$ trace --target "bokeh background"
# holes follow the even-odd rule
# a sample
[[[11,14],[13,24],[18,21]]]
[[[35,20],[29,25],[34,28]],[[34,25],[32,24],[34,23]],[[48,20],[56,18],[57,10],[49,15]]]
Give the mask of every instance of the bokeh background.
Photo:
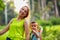
[[[30,22],[32,21],[36,21],[39,25],[43,27],[42,40],[60,40],[60,0],[0,0],[0,31],[4,29],[11,19],[17,17],[19,10],[22,5],[25,5],[28,4],[30,10],[30,14],[29,15],[31,16],[28,17]],[[8,34],[8,32],[4,33],[6,34],[0,36],[0,40],[5,40]],[[27,4],[25,4],[25,3],[26,3]],[[29,22],[28,21],[28,23],[29,23]]]

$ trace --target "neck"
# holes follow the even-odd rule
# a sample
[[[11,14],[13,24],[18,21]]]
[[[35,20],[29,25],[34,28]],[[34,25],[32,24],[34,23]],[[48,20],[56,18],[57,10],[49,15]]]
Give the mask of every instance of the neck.
[[[19,20],[24,19],[20,16],[19,15],[17,19]]]

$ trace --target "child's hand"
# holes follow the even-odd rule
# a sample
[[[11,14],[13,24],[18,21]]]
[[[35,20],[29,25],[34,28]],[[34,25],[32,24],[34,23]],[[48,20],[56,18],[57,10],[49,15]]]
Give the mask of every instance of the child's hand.
[[[37,31],[33,30],[31,31],[35,32]]]
[[[34,34],[35,32],[36,34],[37,30],[32,30]]]
[[[32,30],[33,32],[36,36],[38,38],[41,36],[39,35],[37,30]]]

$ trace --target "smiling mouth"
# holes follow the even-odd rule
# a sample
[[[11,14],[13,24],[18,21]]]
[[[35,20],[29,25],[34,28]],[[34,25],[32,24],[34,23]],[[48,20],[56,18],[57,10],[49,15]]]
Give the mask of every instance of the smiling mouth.
[[[23,15],[24,15],[24,13],[20,14]]]

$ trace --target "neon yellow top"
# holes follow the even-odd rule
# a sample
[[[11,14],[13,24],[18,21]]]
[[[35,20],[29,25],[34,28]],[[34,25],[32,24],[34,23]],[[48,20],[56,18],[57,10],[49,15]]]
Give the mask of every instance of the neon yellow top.
[[[25,40],[25,36],[24,27],[24,19],[19,21],[16,20],[16,18],[14,18],[12,24],[11,22],[10,27],[8,37],[13,40]]]

